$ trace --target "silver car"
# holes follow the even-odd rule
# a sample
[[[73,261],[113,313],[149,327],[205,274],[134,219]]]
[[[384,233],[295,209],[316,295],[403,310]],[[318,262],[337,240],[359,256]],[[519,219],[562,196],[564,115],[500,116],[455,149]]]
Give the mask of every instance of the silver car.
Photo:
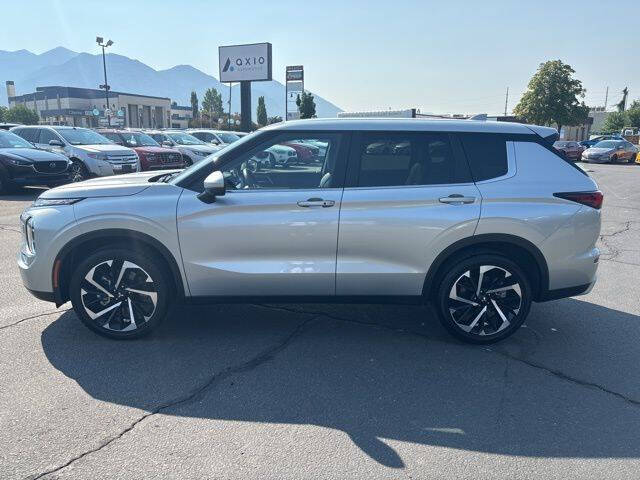
[[[162,320],[172,302],[270,301],[391,302],[434,303],[444,326],[456,337],[471,343],[490,343],[511,335],[524,322],[532,303],[587,293],[596,281],[599,252],[595,245],[600,232],[600,209],[603,198],[594,181],[583,171],[560,157],[552,146],[557,135],[554,129],[509,123],[466,121],[338,119],[294,121],[273,125],[241,139],[219,153],[183,171],[147,172],[92,180],[47,190],[22,214],[23,236],[18,264],[25,286],[37,297],[60,305],[70,299],[81,321],[97,333],[114,338],[136,337],[150,332]],[[251,170],[248,160],[276,145],[307,139],[322,146],[322,161],[289,169]]]
[[[582,153],[582,160],[586,162],[601,163],[610,163],[621,162],[634,163],[639,149],[631,143],[625,140],[603,140],[589,148]]]

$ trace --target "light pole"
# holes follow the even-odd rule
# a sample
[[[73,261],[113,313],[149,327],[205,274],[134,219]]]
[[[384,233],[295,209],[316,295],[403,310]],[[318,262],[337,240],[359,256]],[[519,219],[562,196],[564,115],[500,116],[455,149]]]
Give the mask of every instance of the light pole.
[[[104,88],[105,92],[106,105],[105,114],[110,110],[109,103],[109,93],[110,87],[107,81],[106,63],[105,54],[105,48],[110,46],[114,43],[112,40],[108,40],[105,45],[103,37],[96,37],[96,41],[98,45],[102,47],[103,64],[104,78],[104,85],[100,85],[99,88],[102,89]],[[108,126],[110,126],[110,114],[106,114],[107,118]]]

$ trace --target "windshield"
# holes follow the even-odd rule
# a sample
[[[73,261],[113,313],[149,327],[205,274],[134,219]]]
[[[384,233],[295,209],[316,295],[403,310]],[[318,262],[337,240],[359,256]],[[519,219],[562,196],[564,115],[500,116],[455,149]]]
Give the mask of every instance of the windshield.
[[[619,145],[621,145],[621,143],[620,142],[608,140],[609,141],[601,141],[595,144],[593,148],[609,148],[607,149],[615,148]]]
[[[218,132],[217,135],[222,141],[224,143],[228,143],[226,144],[232,143],[240,139],[240,137],[239,136],[232,133],[222,132]]]
[[[202,141],[191,135],[179,132],[167,132],[167,135],[176,143],[180,145],[205,145],[205,142]]]
[[[17,135],[10,132],[0,130],[0,148],[34,148],[33,145]]]
[[[143,133],[137,132],[121,132],[120,134],[124,140],[125,144],[129,147],[150,146],[161,146],[155,140],[148,135]]]
[[[216,162],[220,156],[241,147],[246,143],[253,140],[258,133],[257,132],[242,137],[236,142],[224,148],[205,158],[205,159],[190,166],[185,169],[176,176],[170,179],[168,183],[176,184],[188,178],[193,175],[197,175],[197,172],[201,171],[204,169],[211,169],[211,165]]]
[[[76,129],[67,128],[69,129],[56,129],[57,132],[61,134],[66,141],[73,145],[91,145],[112,144],[112,142],[105,137],[91,130],[82,128]]]

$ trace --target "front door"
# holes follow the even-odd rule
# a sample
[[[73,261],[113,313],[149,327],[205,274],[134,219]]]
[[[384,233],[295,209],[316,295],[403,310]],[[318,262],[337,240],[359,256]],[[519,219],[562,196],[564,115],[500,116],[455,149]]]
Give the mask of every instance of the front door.
[[[299,295],[322,296],[335,294],[336,249],[345,160],[345,135],[338,133],[307,133],[278,134],[223,164],[220,168],[226,180],[227,192],[208,205],[197,198],[201,186],[184,190],[178,203],[177,220],[181,251],[191,296],[234,296]],[[269,152],[275,147],[289,148],[294,156],[296,150],[283,144],[294,141],[304,147],[309,141],[323,142],[327,149],[319,162],[311,165],[269,163]]]

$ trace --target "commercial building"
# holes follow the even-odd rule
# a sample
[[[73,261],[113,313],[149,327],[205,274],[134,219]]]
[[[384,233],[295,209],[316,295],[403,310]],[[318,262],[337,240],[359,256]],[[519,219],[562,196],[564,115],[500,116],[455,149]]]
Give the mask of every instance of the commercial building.
[[[109,91],[109,103],[107,107],[104,91],[100,90],[73,87],[55,86],[37,87],[35,92],[22,95],[15,95],[15,86],[13,81],[6,81],[8,102],[10,107],[21,104],[37,112],[43,124],[78,126],[82,127],[94,127],[110,125],[128,127],[163,128],[171,125],[171,102],[168,98],[113,91]]]
[[[169,126],[172,128],[184,129],[189,127],[189,122],[193,117],[193,112],[191,106],[180,106],[176,104],[172,104],[170,108],[171,117]]]

